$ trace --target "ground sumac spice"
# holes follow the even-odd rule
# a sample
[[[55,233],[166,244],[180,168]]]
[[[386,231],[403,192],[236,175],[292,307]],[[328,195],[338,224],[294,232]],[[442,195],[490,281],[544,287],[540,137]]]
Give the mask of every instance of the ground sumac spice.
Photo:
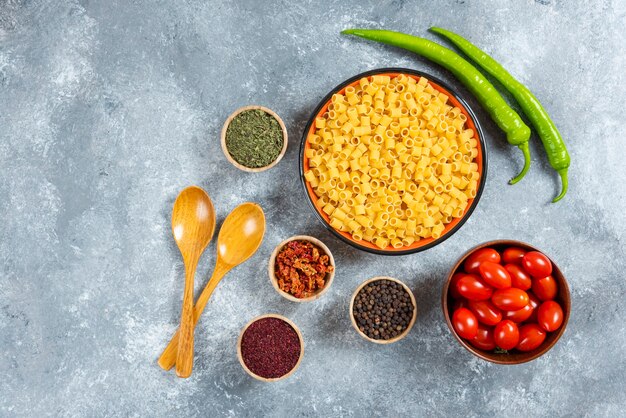
[[[279,378],[290,372],[297,365],[301,352],[301,345],[298,335],[291,325],[279,318],[265,317],[252,323],[243,334],[241,342],[241,353],[243,361],[248,369],[258,376],[265,378]]]
[[[275,275],[280,289],[285,292],[291,294],[297,298],[304,298],[312,295],[325,286],[326,278],[327,273],[333,272],[335,267],[330,264],[330,258],[322,249],[308,241],[300,240],[295,240],[287,243],[279,252],[276,258],[275,267]]]

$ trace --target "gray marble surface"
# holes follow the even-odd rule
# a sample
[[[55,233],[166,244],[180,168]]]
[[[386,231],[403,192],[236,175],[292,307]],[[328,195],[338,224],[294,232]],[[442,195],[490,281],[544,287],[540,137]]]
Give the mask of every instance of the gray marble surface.
[[[0,416],[310,416],[624,416],[626,372],[624,314],[626,283],[624,276],[626,217],[623,119],[626,2],[622,1],[368,1],[91,1],[0,0],[0,256]],[[525,180],[514,187],[505,182],[520,169],[521,158],[481,109],[476,110],[486,133],[490,168],[483,197],[469,222],[448,241],[424,253],[395,258],[367,254],[348,247],[325,231],[309,211],[298,177],[298,147],[305,122],[320,99],[339,82],[364,70],[399,65],[431,72],[467,93],[447,71],[403,51],[338,35],[341,29],[354,26],[390,28],[435,38],[425,31],[432,23],[458,30],[494,55],[541,98],[568,143],[572,158],[570,194],[559,204],[548,203],[559,187],[536,138],[532,138],[533,168]],[[522,239],[544,249],[563,268],[571,286],[573,313],[564,337],[545,357],[514,368],[494,365],[473,357],[455,341],[443,321],[439,297],[445,274],[459,255],[477,243],[498,238]],[[248,262],[232,271],[217,289],[197,329],[194,376],[183,381],[157,367],[156,358],[178,324],[184,270],[170,231],[170,210],[178,191],[191,183],[204,187],[213,198],[220,223],[230,210],[243,201],[259,202],[267,214],[268,228],[262,247]],[[418,300],[420,315],[410,335],[400,343],[382,348],[363,341],[350,326],[347,309],[351,292],[362,280],[384,273],[409,283]],[[267,385],[248,378],[236,359],[235,343],[241,327],[254,316],[270,312],[284,314],[301,326],[307,351],[299,370],[286,381]],[[238,106],[262,103],[281,114],[291,137],[285,159],[272,170],[254,176],[236,170],[222,155],[218,138],[223,120]],[[328,244],[339,268],[333,286],[323,298],[311,304],[294,304],[280,297],[269,284],[266,271],[268,257],[279,240],[300,233],[315,235]],[[195,287],[204,285],[215,262],[215,242],[201,259]]]

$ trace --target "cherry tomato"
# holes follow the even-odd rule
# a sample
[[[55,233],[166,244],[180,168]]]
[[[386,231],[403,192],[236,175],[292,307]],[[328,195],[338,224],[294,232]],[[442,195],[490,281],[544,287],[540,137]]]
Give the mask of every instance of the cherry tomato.
[[[530,303],[523,308],[518,310],[512,311],[502,311],[502,318],[510,320],[516,323],[520,323],[525,321],[533,315],[534,309]]]
[[[488,327],[482,324],[478,324],[478,328],[476,336],[472,340],[468,341],[475,347],[487,351],[493,351],[496,347],[493,334],[493,327]]]
[[[539,307],[537,313],[538,324],[546,331],[554,331],[558,329],[561,325],[564,317],[562,308],[557,302],[550,300],[542,303]]]
[[[509,350],[514,348],[518,345],[520,334],[517,325],[513,321],[507,320],[503,320],[495,326],[494,333],[494,341],[498,347],[505,350]]]
[[[479,271],[482,278],[485,283],[495,288],[502,289],[511,287],[511,277],[506,269],[502,265],[498,264],[488,261],[483,261],[479,266]]]
[[[541,303],[541,301],[535,294],[531,292],[527,292],[529,297],[529,304],[532,308],[532,312],[530,317],[526,320],[530,323],[536,323],[537,321],[537,316],[538,308]]]
[[[452,305],[452,310],[453,312],[460,308],[468,308],[468,301],[465,299],[457,299],[459,300],[455,300],[453,306]]]
[[[510,247],[505,249],[502,255],[502,259],[505,264],[516,264],[521,265],[523,257],[526,253],[526,251],[518,247]]]
[[[529,303],[529,298],[526,292],[520,289],[514,288],[509,288],[507,289],[499,289],[494,292],[491,300],[496,307],[503,310],[512,311],[521,309]]]
[[[459,293],[457,287],[457,283],[460,278],[465,274],[463,273],[457,273],[452,276],[449,285],[450,296],[451,295],[453,299],[461,299],[462,297]]]
[[[470,300],[487,300],[492,296],[493,292],[493,288],[484,284],[477,276],[470,274],[466,274],[457,281],[457,289],[460,294],[464,297]]]
[[[502,314],[490,301],[486,300],[484,301],[469,301],[468,307],[475,315],[478,321],[486,325],[494,326],[502,320]]]
[[[532,290],[539,299],[543,301],[550,300],[555,298],[558,292],[558,286],[555,279],[551,276],[547,276],[542,278],[532,280]]]
[[[526,290],[530,289],[532,285],[532,281],[530,276],[517,264],[506,264],[504,267],[510,275],[511,279],[511,286],[519,289]]]
[[[519,350],[524,352],[531,351],[539,347],[544,341],[546,337],[546,333],[539,325],[535,324],[524,324],[519,329],[519,342],[516,347]]]
[[[473,339],[476,335],[478,331],[478,322],[475,316],[469,309],[465,308],[460,308],[454,311],[452,320],[453,326],[458,335],[465,339]]]
[[[532,251],[525,254],[522,260],[522,265],[529,274],[535,278],[540,278],[545,277],[550,275],[552,271],[552,265],[550,261],[544,254],[537,251]]]
[[[472,253],[465,261],[464,264],[464,268],[466,272],[471,274],[478,273],[478,269],[480,264],[484,261],[490,261],[496,263],[500,263],[501,258],[499,253],[495,250],[491,248],[482,248]]]

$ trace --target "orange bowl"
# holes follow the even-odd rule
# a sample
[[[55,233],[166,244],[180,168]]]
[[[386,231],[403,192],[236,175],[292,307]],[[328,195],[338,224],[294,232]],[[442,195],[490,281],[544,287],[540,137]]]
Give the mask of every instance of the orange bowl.
[[[483,132],[474,113],[465,99],[444,82],[430,75],[415,70],[400,68],[385,68],[365,72],[357,75],[345,81],[336,87],[325,96],[314,111],[304,130],[300,151],[300,176],[309,202],[318,219],[338,238],[354,247],[368,252],[385,255],[403,255],[419,252],[430,248],[446,240],[464,224],[475,208],[483,191],[487,169],[487,158]],[[304,177],[304,173],[309,170],[309,163],[306,153],[310,146],[308,140],[315,130],[315,119],[326,112],[334,94],[343,93],[347,87],[356,85],[361,78],[376,75],[387,75],[393,78],[401,74],[404,74],[415,79],[426,77],[433,88],[447,95],[451,104],[459,108],[466,117],[467,127],[473,130],[479,145],[476,160],[480,176],[476,197],[468,200],[468,205],[465,210],[462,217],[454,219],[446,225],[442,235],[438,238],[422,238],[407,246],[395,248],[390,245],[383,249],[365,240],[357,241],[349,233],[337,230],[331,226],[329,217],[317,204],[318,199],[313,190]]]

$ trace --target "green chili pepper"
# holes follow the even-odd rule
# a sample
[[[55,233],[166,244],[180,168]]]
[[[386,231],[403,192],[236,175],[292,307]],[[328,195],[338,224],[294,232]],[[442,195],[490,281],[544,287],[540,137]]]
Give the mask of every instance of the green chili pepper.
[[[561,200],[566,194],[568,187],[567,173],[570,163],[570,157],[560,133],[539,101],[528,88],[518,81],[495,60],[477,47],[459,35],[441,28],[434,27],[430,30],[447,39],[497,80],[513,95],[536,130],[545,148],[550,165],[554,168],[561,177],[562,185],[561,193],[553,199],[553,203]]]
[[[353,35],[406,49],[425,57],[451,71],[474,95],[488,112],[494,121],[507,135],[507,140],[510,144],[518,146],[523,152],[525,160],[523,170],[511,181],[512,185],[523,178],[530,166],[530,155],[528,141],[530,137],[530,128],[524,123],[520,117],[506,102],[490,82],[471,64],[453,51],[429,40],[397,32],[382,30],[348,29],[340,33]]]

